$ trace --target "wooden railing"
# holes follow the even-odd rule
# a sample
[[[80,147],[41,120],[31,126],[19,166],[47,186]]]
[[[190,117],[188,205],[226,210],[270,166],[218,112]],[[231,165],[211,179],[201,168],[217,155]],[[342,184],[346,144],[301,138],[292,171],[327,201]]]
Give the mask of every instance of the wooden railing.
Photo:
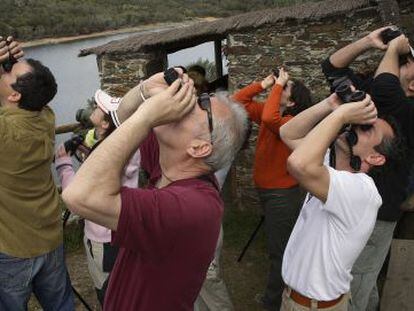
[[[55,131],[56,134],[61,134],[73,132],[83,127],[82,126],[80,123],[73,123],[71,124],[67,124],[56,126]]]

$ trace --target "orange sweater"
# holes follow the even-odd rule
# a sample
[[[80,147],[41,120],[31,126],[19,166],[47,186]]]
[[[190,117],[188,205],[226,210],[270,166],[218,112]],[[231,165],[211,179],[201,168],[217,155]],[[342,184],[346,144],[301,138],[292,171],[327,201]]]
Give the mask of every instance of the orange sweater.
[[[279,135],[279,130],[281,126],[290,120],[293,116],[280,116],[280,101],[283,88],[277,84],[273,87],[270,94],[265,103],[255,102],[252,98],[264,90],[259,82],[255,82],[242,89],[232,97],[244,106],[251,120],[259,125],[259,133],[257,139],[254,166],[254,180],[257,187],[267,189],[284,188],[288,188],[298,185],[297,181],[287,172],[287,159],[292,151],[284,144]]]

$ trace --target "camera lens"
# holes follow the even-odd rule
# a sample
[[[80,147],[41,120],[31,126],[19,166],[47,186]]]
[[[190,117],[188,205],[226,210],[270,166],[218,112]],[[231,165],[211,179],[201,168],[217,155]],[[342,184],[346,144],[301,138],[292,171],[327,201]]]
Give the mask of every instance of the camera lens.
[[[82,108],[77,110],[75,118],[77,122],[82,123],[83,123],[83,117],[85,109]]]

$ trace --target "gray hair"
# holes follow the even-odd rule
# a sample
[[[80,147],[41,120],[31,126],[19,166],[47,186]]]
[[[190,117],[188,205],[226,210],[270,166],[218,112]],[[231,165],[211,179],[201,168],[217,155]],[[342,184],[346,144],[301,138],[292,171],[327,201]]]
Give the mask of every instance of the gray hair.
[[[213,171],[217,171],[227,165],[230,165],[245,140],[246,133],[248,128],[247,113],[243,107],[229,97],[227,92],[219,92],[215,96],[221,104],[225,104],[230,110],[230,114],[226,114],[226,116],[213,116],[213,129],[212,136],[213,150],[210,156],[209,156],[204,160],[207,165],[212,168]]]

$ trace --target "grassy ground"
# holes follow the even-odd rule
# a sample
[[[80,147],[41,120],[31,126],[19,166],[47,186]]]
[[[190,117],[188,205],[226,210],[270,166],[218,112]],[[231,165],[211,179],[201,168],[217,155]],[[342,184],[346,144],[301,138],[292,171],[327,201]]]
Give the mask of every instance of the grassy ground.
[[[255,300],[255,296],[262,293],[266,283],[266,279],[269,263],[266,253],[264,230],[263,225],[255,239],[248,249],[240,263],[237,263],[237,259],[253,231],[259,222],[260,217],[256,210],[247,210],[241,211],[229,206],[226,210],[224,222],[224,245],[222,255],[222,263],[223,275],[231,296],[236,311],[246,311],[263,310]]]

